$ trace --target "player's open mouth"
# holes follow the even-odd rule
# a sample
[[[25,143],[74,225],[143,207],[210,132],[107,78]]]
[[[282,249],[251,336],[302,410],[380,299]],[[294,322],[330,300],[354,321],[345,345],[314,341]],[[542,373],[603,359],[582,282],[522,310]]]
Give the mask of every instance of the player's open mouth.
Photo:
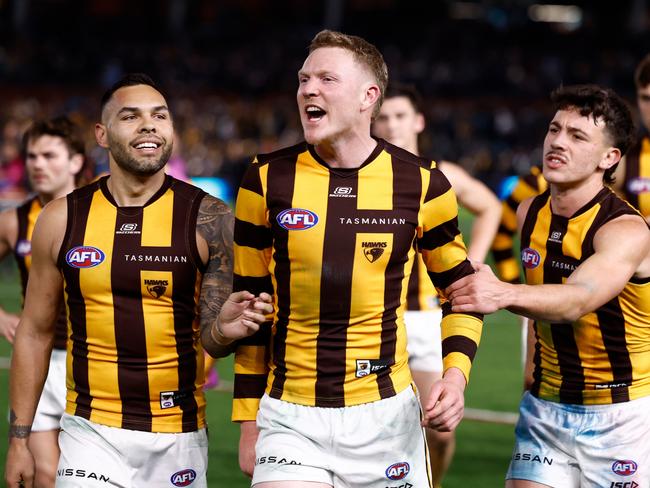
[[[545,161],[550,168],[557,168],[561,166],[566,163],[566,158],[557,154],[558,153],[547,153],[545,159]]]
[[[305,107],[305,111],[308,119],[310,121],[316,122],[322,119],[326,115],[326,111],[319,107],[314,105],[309,105]]]

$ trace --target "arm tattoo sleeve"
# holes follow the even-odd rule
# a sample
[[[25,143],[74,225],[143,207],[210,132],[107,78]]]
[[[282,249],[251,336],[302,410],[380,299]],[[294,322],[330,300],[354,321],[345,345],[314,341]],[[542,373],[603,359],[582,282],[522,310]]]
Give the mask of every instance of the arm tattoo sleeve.
[[[206,195],[200,205],[197,223],[197,230],[200,236],[204,238],[209,248],[209,257],[205,272],[203,276],[200,297],[200,319],[202,343],[207,352],[216,357],[228,355],[232,350],[232,346],[223,346],[215,342],[211,334],[211,328],[215,325],[222,306],[232,291],[233,265],[233,236],[234,218],[228,206],[220,200]]]
[[[8,433],[10,438],[14,437],[17,438],[26,438],[30,436],[31,430],[32,425],[22,425],[16,424],[17,417],[15,413],[12,409],[10,412],[10,424]]]

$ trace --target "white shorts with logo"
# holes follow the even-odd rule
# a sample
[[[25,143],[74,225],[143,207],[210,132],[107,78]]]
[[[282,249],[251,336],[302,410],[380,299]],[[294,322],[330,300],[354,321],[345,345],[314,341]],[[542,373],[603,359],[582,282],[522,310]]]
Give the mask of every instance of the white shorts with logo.
[[[38,404],[32,426],[32,431],[35,432],[56,430],[60,430],[60,420],[65,410],[66,402],[66,350],[53,349],[50,357],[48,374]]]
[[[420,407],[413,388],[409,387],[393,397],[365,404],[339,408],[309,407],[279,400],[263,395],[257,417],[257,425],[260,431],[256,447],[256,461],[252,484],[271,481],[303,481],[327,483],[335,488],[357,488],[380,487],[422,488],[431,487],[429,461],[423,429],[420,425]]]
[[[430,372],[442,372],[443,368],[442,359],[441,332],[440,326],[442,317],[442,310],[438,308],[434,310],[420,311],[405,311],[404,318],[407,335],[407,350],[409,357],[409,366],[411,370]]]
[[[207,467],[208,441],[206,429],[184,433],[152,433],[111,427],[91,422],[80,417],[64,414],[61,420],[62,429],[59,438],[61,454],[58,466],[55,486],[65,488],[91,488],[100,487],[107,488],[180,487],[203,488],[207,487],[206,475]]]
[[[650,488],[650,397],[609,405],[571,405],[541,400],[526,392],[520,404],[520,416],[515,431],[515,446],[506,479],[523,479],[559,488],[597,487],[616,488]]]

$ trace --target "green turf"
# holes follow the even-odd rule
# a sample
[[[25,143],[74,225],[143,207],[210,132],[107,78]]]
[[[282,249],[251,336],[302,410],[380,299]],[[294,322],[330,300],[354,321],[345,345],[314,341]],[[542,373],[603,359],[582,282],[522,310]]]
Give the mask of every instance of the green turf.
[[[515,318],[506,312],[500,312],[486,318],[483,336],[473,368],[471,380],[466,393],[466,403],[467,407],[515,412],[521,391],[521,379],[519,329]],[[513,443],[513,427],[464,420],[457,431],[457,449],[453,463],[443,486],[447,488],[474,487],[483,488],[502,487]],[[238,445],[238,426],[230,422],[230,393],[208,391],[207,395],[210,439],[208,483],[209,487],[243,488],[249,486],[247,478],[239,471],[237,453]],[[20,304],[17,273],[3,262],[0,268],[0,305],[12,311],[17,311]],[[3,479],[7,432],[7,405],[8,371],[0,368],[0,470]],[[218,363],[220,375],[224,380],[232,379],[232,359],[228,358]],[[0,338],[0,356],[8,357],[10,349],[6,341]],[[468,230],[468,219],[461,213],[461,227],[466,237]]]

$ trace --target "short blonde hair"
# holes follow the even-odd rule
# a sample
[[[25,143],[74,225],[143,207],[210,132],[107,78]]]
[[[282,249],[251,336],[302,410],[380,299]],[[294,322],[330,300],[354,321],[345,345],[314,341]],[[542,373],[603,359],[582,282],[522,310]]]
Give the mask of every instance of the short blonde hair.
[[[359,36],[349,35],[340,32],[328,30],[322,30],[313,38],[308,49],[310,54],[317,49],[327,47],[336,47],[344,49],[351,52],[356,60],[367,67],[374,78],[380,89],[380,96],[373,110],[373,118],[377,116],[381,107],[388,82],[388,69],[381,53],[375,46]]]

